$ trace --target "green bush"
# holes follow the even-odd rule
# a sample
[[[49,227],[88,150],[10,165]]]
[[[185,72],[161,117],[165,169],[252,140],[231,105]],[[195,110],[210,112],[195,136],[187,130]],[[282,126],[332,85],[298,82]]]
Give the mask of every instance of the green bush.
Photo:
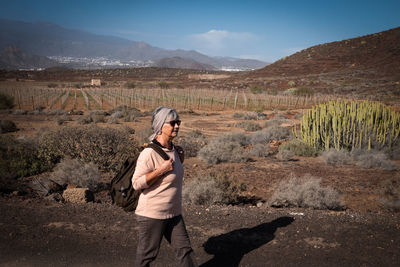
[[[292,173],[291,176],[286,180],[281,181],[268,201],[268,204],[273,207],[297,207],[318,209],[341,210],[345,209],[342,199],[337,191],[329,186],[324,187],[320,185],[322,179],[306,175],[300,179],[294,175]]]
[[[11,96],[0,92],[0,110],[7,109],[12,109],[14,106],[14,97]]]
[[[30,139],[17,139],[12,136],[0,136],[0,176],[4,177],[15,178],[29,176],[38,174],[51,169],[51,164],[44,159],[40,157],[37,145],[35,141]]]
[[[18,130],[18,129],[13,121],[9,120],[0,120],[0,133],[14,132]]]
[[[279,147],[279,150],[287,150],[292,151],[295,155],[299,156],[314,157],[318,156],[319,152],[318,150],[311,146],[297,139],[293,139],[283,144]]]
[[[108,171],[117,171],[128,155],[133,155],[138,152],[138,144],[129,138],[129,133],[110,128],[101,128],[93,124],[86,126],[79,126],[63,128],[56,131],[47,131],[42,133],[38,136],[39,152],[39,156],[54,165],[58,163],[61,159],[66,158],[78,159],[84,162],[88,163],[92,162],[98,166],[101,170]]]
[[[126,88],[129,89],[134,89],[136,86],[137,85],[133,82],[127,82],[125,85]]]
[[[256,85],[254,85],[250,87],[250,89],[251,93],[255,94],[259,94],[264,92],[266,90],[260,86]]]

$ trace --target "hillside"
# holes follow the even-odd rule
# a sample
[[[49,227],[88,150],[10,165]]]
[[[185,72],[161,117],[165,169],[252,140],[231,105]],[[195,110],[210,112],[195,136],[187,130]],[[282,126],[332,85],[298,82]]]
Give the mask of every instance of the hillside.
[[[70,67],[90,69],[91,68],[100,68],[105,65],[109,68],[116,67],[136,67],[149,66],[148,61],[153,62],[164,58],[177,57],[194,60],[202,64],[212,65],[211,69],[233,68],[241,70],[259,69],[268,63],[262,61],[246,59],[217,57],[213,57],[202,54],[196,51],[189,51],[180,49],[170,50],[160,48],[152,46],[144,42],[139,42],[113,36],[108,36],[98,35],[76,29],[68,29],[52,23],[44,22],[29,23],[27,22],[0,19],[0,50],[1,50],[11,45],[16,46],[26,53],[54,58]]]
[[[340,71],[368,70],[377,75],[395,75],[399,73],[400,67],[400,27],[382,32],[361,37],[314,46],[282,59],[259,70],[252,72],[255,76],[264,75],[272,76],[279,75],[288,75],[286,76],[325,73]]]
[[[23,53],[21,50],[14,46],[9,46],[0,52],[0,69],[33,69],[53,67],[59,65],[57,62],[43,56],[34,55]]]
[[[157,61],[154,64],[155,67],[166,68],[188,69],[205,70],[212,70],[217,68],[207,64],[202,64],[194,60],[190,59],[186,59],[179,57],[174,57],[170,58],[164,58]]]

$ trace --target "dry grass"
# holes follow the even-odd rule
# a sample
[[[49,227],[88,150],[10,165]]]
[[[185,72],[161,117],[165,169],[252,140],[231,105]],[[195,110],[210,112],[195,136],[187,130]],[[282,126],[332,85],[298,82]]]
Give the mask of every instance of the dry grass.
[[[277,187],[268,202],[271,207],[297,207],[319,209],[340,210],[344,209],[344,205],[337,191],[329,186],[325,187],[321,186],[321,179],[307,175],[301,178],[296,177],[293,173],[287,180],[283,180]]]

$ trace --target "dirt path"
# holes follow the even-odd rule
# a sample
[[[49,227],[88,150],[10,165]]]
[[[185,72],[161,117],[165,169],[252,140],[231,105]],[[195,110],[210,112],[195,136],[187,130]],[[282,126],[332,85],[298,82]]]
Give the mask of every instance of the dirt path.
[[[203,266],[397,266],[400,261],[400,233],[399,214],[389,214],[315,211],[307,210],[272,209],[264,206],[259,208],[247,206],[239,207],[220,207],[184,206],[184,216],[198,262]],[[62,204],[35,199],[24,199],[20,197],[2,197],[0,201],[0,266],[129,266],[133,264],[136,244],[136,232],[134,215],[114,207],[107,203],[71,204]],[[175,266],[174,252],[164,240],[160,253],[153,266]]]

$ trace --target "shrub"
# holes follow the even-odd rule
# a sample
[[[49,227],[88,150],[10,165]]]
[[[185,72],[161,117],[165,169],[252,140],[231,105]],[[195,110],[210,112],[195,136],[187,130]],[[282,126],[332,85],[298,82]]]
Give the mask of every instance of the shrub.
[[[91,118],[94,123],[104,123],[105,121],[105,116],[100,114],[94,114],[89,116],[91,117]]]
[[[58,163],[61,159],[66,158],[78,159],[84,162],[88,163],[92,162],[98,166],[101,170],[108,171],[117,171],[128,155],[133,155],[138,152],[138,146],[136,142],[130,140],[129,135],[126,131],[122,131],[110,128],[101,128],[94,124],[87,126],[79,126],[63,128],[56,131],[46,131],[42,133],[37,137],[39,145],[39,156],[54,165]]]
[[[129,89],[134,89],[136,86],[137,85],[133,82],[127,82],[125,85],[126,88]]]
[[[75,185],[84,188],[88,188],[92,191],[96,191],[100,178],[100,174],[98,168],[95,164],[91,163],[83,163],[76,159],[64,159],[56,166],[54,171],[51,175],[51,179],[55,182],[61,185],[67,184],[70,185]]]
[[[46,86],[48,86],[48,88],[54,88],[58,87],[58,84],[54,83],[50,83]]]
[[[290,128],[277,126],[276,125],[256,132],[250,136],[251,143],[253,144],[264,143],[268,143],[273,140],[283,140],[288,138],[291,134],[289,129]]]
[[[240,122],[235,124],[235,127],[238,127],[243,129],[247,131],[251,131],[252,132],[257,131],[262,129],[260,125],[254,122],[246,121],[244,122]]]
[[[148,139],[150,135],[152,135],[153,132],[151,128],[149,127],[145,127],[147,128],[141,129],[136,131],[135,135],[137,142],[141,145],[145,144],[150,142],[150,140]]]
[[[270,149],[269,144],[254,144],[250,150],[249,152],[249,156],[260,157],[266,157],[269,155]]]
[[[254,112],[238,113],[234,113],[233,118],[237,119],[252,120],[265,120],[267,116],[263,113],[258,111],[252,111]]]
[[[231,178],[227,175],[223,174],[209,173],[210,174],[200,175],[194,178],[184,185],[182,195],[183,200],[187,203],[191,204],[202,205],[225,204],[239,204],[241,197],[241,193],[246,190],[246,186],[235,179]]]
[[[265,89],[260,86],[254,85],[250,87],[250,89],[251,93],[255,94],[259,94],[265,91]]]
[[[34,140],[28,139],[17,139],[12,136],[0,136],[0,176],[3,177],[15,178],[28,176],[35,175],[48,170],[51,169],[51,165],[46,161],[39,157],[38,147]]]
[[[295,155],[299,156],[314,157],[318,156],[319,152],[318,150],[311,146],[297,139],[293,139],[283,144],[279,147],[279,150],[287,150],[292,151]]]
[[[111,114],[111,117],[118,119],[118,118],[122,118],[124,116],[122,112],[120,111],[115,111],[115,112]]]
[[[18,129],[13,121],[9,120],[0,120],[0,133],[14,132],[18,130]]]
[[[350,164],[352,163],[352,159],[348,152],[343,150],[339,151],[335,149],[331,149],[328,151],[326,151],[322,153],[322,157],[325,162],[326,163],[330,165],[343,165]]]
[[[400,177],[398,176],[394,177],[384,180],[381,185],[381,196],[380,201],[384,208],[394,211],[400,211]]]
[[[318,209],[341,210],[345,208],[338,192],[329,186],[325,187],[321,186],[321,179],[307,175],[302,178],[298,178],[292,173],[288,179],[280,182],[273,194],[268,202],[271,207],[297,207]]]
[[[351,151],[351,155],[353,159],[353,160],[356,164],[357,165],[363,168],[369,169],[370,168],[380,168],[384,170],[396,170],[397,166],[393,163],[385,153],[381,151],[373,150],[372,150],[355,149]]]
[[[182,137],[178,137],[176,141],[176,144],[182,147],[185,152],[185,157],[196,157],[199,150],[207,144],[207,140],[203,134],[199,130],[195,130],[186,134],[186,135]]]
[[[278,160],[283,161],[287,161],[291,160],[294,155],[294,152],[287,150],[281,150],[277,153],[276,157]]]
[[[63,115],[61,116],[60,116],[56,118],[56,122],[58,125],[62,125],[63,124],[67,121],[72,121],[72,117],[67,115]]]
[[[11,96],[3,93],[0,93],[0,110],[7,109],[12,109],[14,106],[14,97]]]
[[[313,88],[305,87],[299,87],[294,93],[294,95],[299,96],[310,96],[314,95],[315,91]]]
[[[90,115],[84,115],[86,116],[82,116],[78,118],[77,123],[83,125],[92,123],[93,121]]]
[[[107,121],[108,124],[118,124],[119,122],[117,118],[112,116],[110,116]]]
[[[248,138],[243,134],[239,134],[231,134],[218,137],[213,139],[197,153],[201,159],[210,164],[217,164],[223,162],[244,162],[249,159],[248,154],[247,156],[243,147],[249,144]]]

